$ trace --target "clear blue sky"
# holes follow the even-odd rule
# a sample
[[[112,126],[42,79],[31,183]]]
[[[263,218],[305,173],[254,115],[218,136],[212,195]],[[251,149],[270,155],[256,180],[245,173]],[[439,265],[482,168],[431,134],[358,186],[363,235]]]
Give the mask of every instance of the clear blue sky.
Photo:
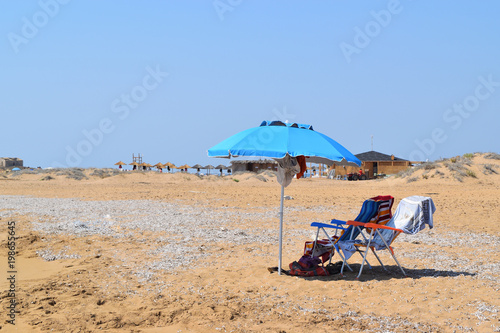
[[[316,130],[329,135],[355,154],[371,150],[371,135],[374,135],[374,150],[404,158],[432,160],[470,152],[500,151],[498,129],[500,120],[500,1],[409,1],[290,1],[284,2],[223,0],[209,1],[95,1],[42,0],[38,1],[0,1],[0,93],[1,127],[0,156],[21,157],[28,166],[55,166],[106,167],[120,160],[131,162],[131,153],[142,153],[148,163],[221,164],[229,161],[207,158],[207,149],[238,131],[259,125],[262,120],[277,119],[312,124]]]

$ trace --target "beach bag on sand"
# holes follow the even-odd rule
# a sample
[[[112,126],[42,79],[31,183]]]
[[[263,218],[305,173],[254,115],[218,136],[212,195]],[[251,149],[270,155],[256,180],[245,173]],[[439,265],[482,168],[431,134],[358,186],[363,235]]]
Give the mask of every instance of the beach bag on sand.
[[[317,267],[321,264],[321,260],[317,257],[313,257],[305,255],[301,257],[298,262],[304,269],[316,268]]]
[[[320,259],[316,257],[311,258],[311,257],[304,256],[298,261],[300,262],[295,261],[289,264],[290,270],[289,274],[295,276],[302,276],[306,277],[311,276],[328,276],[329,274],[327,269],[319,265]]]

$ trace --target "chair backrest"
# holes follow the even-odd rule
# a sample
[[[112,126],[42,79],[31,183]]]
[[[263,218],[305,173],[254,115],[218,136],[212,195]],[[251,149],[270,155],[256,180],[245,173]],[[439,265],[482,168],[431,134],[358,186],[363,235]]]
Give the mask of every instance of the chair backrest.
[[[391,195],[388,195],[384,196],[378,196],[370,199],[375,201],[380,202],[379,207],[379,209],[377,215],[373,217],[370,221],[370,223],[380,224],[381,225],[385,225],[389,222],[392,217],[392,208],[394,201],[394,197],[390,196]]]
[[[354,221],[369,223],[372,218],[376,217],[379,211],[380,201],[376,201],[369,199],[364,201],[360,212]],[[351,225],[345,230],[338,240],[339,241],[343,241],[356,239],[360,232],[360,229],[355,227]]]
[[[408,234],[415,234],[422,230],[427,225],[431,228],[433,228],[433,214],[436,210],[433,200],[429,197],[419,196],[411,196],[401,200],[396,210],[394,222],[396,228],[401,229]]]
[[[389,246],[397,237],[400,233],[392,230],[383,229],[379,229],[379,233],[374,236],[373,241],[374,242],[382,246],[383,242],[381,239],[381,235]],[[396,225],[396,220],[400,219],[402,215],[408,215],[408,213],[402,213],[400,207],[401,209],[402,204],[405,199],[403,199],[399,204],[394,215],[395,216],[391,216],[390,220],[384,224],[388,227],[395,228],[401,228]],[[413,216],[405,216],[411,219],[413,219]]]
[[[391,220],[392,216],[392,207],[394,202],[394,198],[388,194],[384,196],[377,196],[369,199],[364,202],[358,217],[354,220],[358,222],[381,224],[385,225]],[[361,231],[362,227],[349,226],[339,239],[339,241],[353,240],[357,238]],[[370,233],[372,229],[367,229],[367,232]]]
[[[432,215],[436,209],[432,200],[430,197],[414,196],[402,199],[398,206],[394,215],[386,225],[386,226],[403,230],[404,233],[411,234],[416,234],[425,227],[427,223],[431,229],[433,225]],[[390,230],[379,229],[379,231],[382,236],[389,245],[393,242],[400,233]],[[378,234],[374,237],[373,241],[380,244],[383,243]]]

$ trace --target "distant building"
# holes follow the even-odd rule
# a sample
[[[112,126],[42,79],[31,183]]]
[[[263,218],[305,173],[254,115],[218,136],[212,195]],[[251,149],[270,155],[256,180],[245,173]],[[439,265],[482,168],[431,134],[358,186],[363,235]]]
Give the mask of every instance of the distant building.
[[[0,168],[9,168],[18,167],[22,168],[23,166],[23,160],[18,158],[0,158]]]
[[[276,161],[272,160],[236,160],[231,162],[231,166],[230,168],[233,173],[238,172],[257,172],[265,170],[277,171],[277,167],[278,165]]]
[[[395,174],[406,169],[411,166],[411,162],[404,159],[374,151],[369,151],[355,155],[362,163],[361,168],[352,163],[337,163],[332,167],[335,168],[335,175],[340,175],[342,176],[351,173],[357,173],[361,169],[369,178],[373,178],[378,175],[385,174]]]
[[[372,179],[374,175],[383,174],[395,174],[399,172],[407,169],[411,165],[410,161],[404,159],[374,151],[370,151],[368,152],[362,153],[355,155],[355,156],[362,161],[362,167],[365,173]]]

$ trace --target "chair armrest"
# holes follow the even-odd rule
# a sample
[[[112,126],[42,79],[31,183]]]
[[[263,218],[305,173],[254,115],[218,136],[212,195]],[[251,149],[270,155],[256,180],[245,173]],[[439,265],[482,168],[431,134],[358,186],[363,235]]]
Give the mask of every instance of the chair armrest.
[[[319,227],[328,228],[344,230],[345,229],[341,227],[336,225],[332,224],[317,222],[313,222],[312,224],[311,222],[311,227]]]
[[[403,230],[386,226],[385,225],[381,225],[372,223],[367,223],[363,225],[367,228],[376,229],[384,229],[396,231],[402,233],[403,233]]]
[[[339,225],[346,225],[346,221],[339,220],[335,219],[334,219],[329,223]]]
[[[366,225],[371,223],[368,223],[367,223],[355,221],[347,221],[346,224],[349,225],[360,226],[365,227],[368,226]]]

